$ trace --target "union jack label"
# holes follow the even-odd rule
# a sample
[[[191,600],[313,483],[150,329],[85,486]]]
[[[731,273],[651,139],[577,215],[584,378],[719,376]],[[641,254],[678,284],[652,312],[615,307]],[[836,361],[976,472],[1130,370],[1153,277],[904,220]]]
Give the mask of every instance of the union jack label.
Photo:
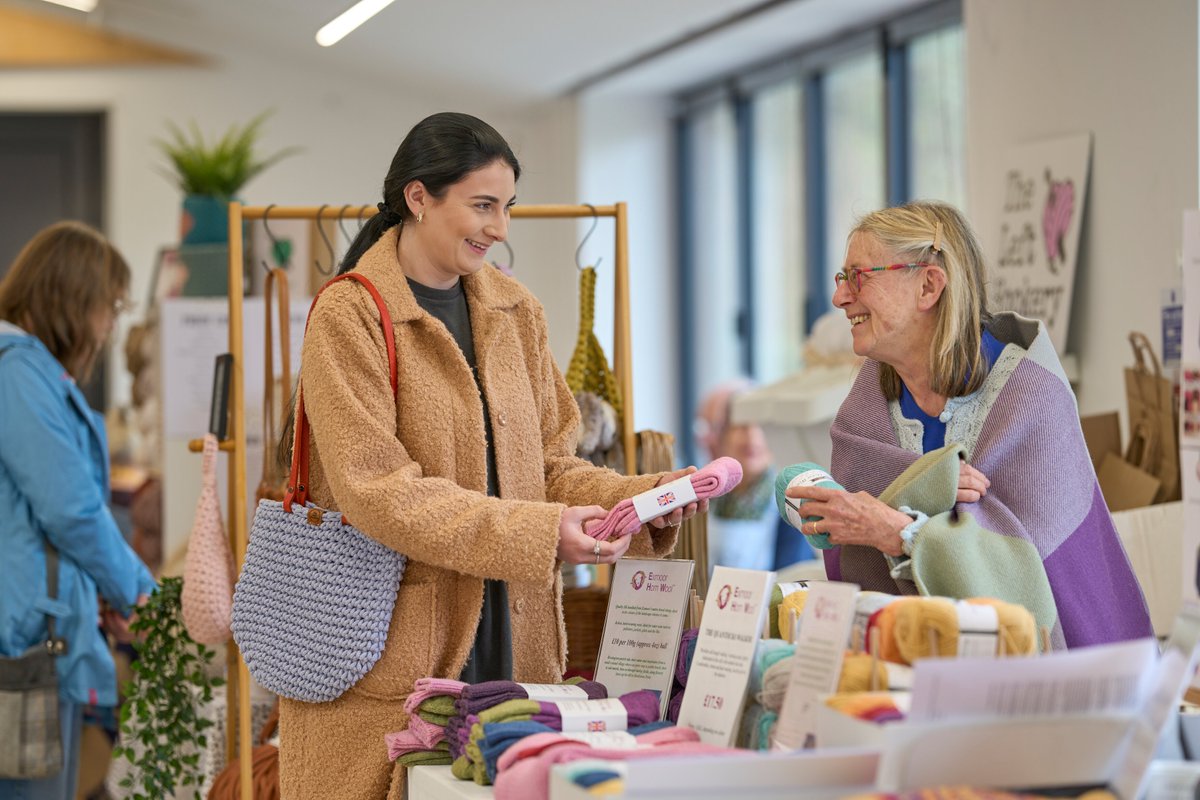
[[[667,506],[676,502],[676,497],[674,492],[667,492],[657,497],[659,507]]]
[[[596,733],[597,732],[603,732],[607,731],[607,726],[605,721],[590,721],[588,724],[588,732]]]

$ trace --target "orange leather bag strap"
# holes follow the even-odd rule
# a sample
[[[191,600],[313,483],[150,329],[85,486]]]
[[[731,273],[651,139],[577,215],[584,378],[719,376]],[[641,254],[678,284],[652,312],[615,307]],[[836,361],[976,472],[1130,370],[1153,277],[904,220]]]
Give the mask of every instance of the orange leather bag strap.
[[[286,270],[276,268],[268,271],[264,291],[264,340],[265,344],[264,359],[264,404],[263,408],[264,430],[264,453],[262,471],[262,480],[277,480],[275,473],[269,466],[273,460],[269,453],[277,438],[277,412],[274,397],[275,382],[272,309],[273,289],[278,301],[278,323],[282,374],[287,385],[291,383],[290,352],[290,302]]]
[[[289,513],[293,502],[298,502],[302,506],[308,501],[309,451],[310,429],[304,405],[302,384],[297,389],[296,421],[292,463],[286,494],[282,504]],[[319,290],[310,307],[308,321],[322,293],[332,284],[345,279],[355,280],[369,292],[378,309],[386,346],[390,380],[393,397],[397,394],[398,382],[394,333],[390,314],[385,303],[375,287],[368,279],[358,273],[350,272],[331,279]]]

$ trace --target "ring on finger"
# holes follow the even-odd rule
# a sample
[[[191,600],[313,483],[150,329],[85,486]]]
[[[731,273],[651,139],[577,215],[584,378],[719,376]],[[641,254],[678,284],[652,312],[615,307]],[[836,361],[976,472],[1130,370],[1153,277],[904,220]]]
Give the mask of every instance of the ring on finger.
[[[594,543],[592,551],[594,555],[598,558],[601,552],[601,542],[597,539]]]

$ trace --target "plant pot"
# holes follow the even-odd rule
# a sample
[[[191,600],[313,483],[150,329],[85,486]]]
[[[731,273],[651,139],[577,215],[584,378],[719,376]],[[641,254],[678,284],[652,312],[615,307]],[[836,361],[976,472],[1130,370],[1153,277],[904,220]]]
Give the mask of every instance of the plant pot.
[[[181,219],[180,230],[181,242],[186,245],[215,244],[224,244],[228,242],[228,206],[229,198],[206,195],[191,194],[184,197]]]

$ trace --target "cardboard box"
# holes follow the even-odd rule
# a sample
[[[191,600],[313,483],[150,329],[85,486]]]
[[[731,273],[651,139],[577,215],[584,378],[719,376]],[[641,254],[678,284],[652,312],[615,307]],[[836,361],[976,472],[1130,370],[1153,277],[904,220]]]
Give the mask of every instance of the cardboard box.
[[[1170,634],[1173,621],[1180,610],[1183,601],[1185,574],[1191,581],[1195,578],[1198,554],[1183,554],[1181,567],[1181,553],[1183,549],[1183,501],[1177,501],[1115,512],[1112,516],[1120,537],[1145,596],[1156,636],[1164,637]]]
[[[884,745],[886,729],[904,722],[899,720],[883,723],[860,719],[846,714],[826,704],[826,695],[819,699],[817,707],[817,748],[880,748]],[[862,697],[876,695],[890,699],[902,712],[907,712],[911,696],[908,691],[862,693]],[[889,679],[894,666],[899,666],[888,663]]]
[[[955,786],[1040,789],[1108,785],[1116,779],[1122,753],[1138,720],[1135,713],[1085,716],[957,719],[888,726],[879,770],[877,789],[888,792],[903,792],[930,786]]]

